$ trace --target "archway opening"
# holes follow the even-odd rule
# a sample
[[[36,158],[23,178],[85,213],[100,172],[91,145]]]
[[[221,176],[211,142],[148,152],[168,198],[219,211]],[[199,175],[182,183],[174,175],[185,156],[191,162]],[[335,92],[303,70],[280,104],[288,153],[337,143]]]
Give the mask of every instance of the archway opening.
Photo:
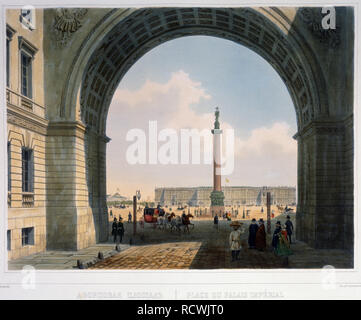
[[[297,123],[298,159],[298,206],[300,231],[299,238],[314,246],[325,248],[330,246],[328,239],[331,235],[337,245],[343,247],[343,240],[338,241],[341,231],[340,227],[335,234],[330,227],[324,232],[319,230],[329,204],[325,203],[324,198],[317,198],[316,206],[309,193],[320,189],[320,193],[326,194],[325,184],[320,185],[312,175],[315,170],[322,169],[323,163],[317,162],[318,154],[332,152],[321,148],[324,144],[323,138],[329,132],[341,135],[341,131],[326,129],[329,124],[319,122],[319,119],[327,119],[329,112],[327,92],[324,88],[325,82],[314,55],[307,44],[303,43],[297,31],[289,21],[283,21],[277,12],[270,8],[241,8],[235,9],[221,8],[159,8],[128,11],[122,16],[117,16],[104,34],[79,61],[83,61],[79,72],[74,72],[70,78],[80,85],[79,91],[76,85],[71,93],[65,95],[63,114],[72,116],[85,125],[85,156],[87,163],[86,183],[89,196],[89,206],[93,214],[95,225],[101,230],[102,236],[96,238],[101,240],[107,237],[106,195],[106,167],[105,152],[108,139],[105,134],[108,110],[111,100],[120,81],[137,60],[150,50],[167,41],[192,35],[208,35],[230,40],[243,45],[262,56],[280,75],[289,92],[295,107]],[[66,103],[67,99],[76,98],[76,102]],[[344,219],[335,213],[335,221]],[[335,203],[339,201],[339,197],[334,199]]]
[[[183,208],[198,218],[205,217],[209,209],[213,175],[211,163],[204,163],[204,148],[200,150],[199,163],[194,163],[193,142],[184,146],[182,130],[211,131],[214,119],[214,107],[219,106],[221,113],[221,128],[234,130],[234,169],[222,177],[222,184],[225,197],[225,209],[236,219],[248,221],[253,218],[266,218],[266,192],[272,192],[272,212],[275,218],[284,211],[278,207],[295,207],[296,201],[297,167],[297,142],[292,138],[297,129],[294,106],[283,80],[270,64],[254,52],[231,41],[209,36],[191,36],[165,42],[150,51],[137,61],[124,76],[114,94],[107,117],[106,135],[112,139],[107,145],[107,183],[108,205],[112,213],[110,220],[121,215],[127,221],[129,212],[133,214],[132,197],[137,189],[142,191],[141,207],[162,205],[166,211],[178,213],[177,208]],[[156,158],[152,153],[154,148],[153,134],[156,134]],[[144,149],[140,150],[139,139],[144,136]],[[189,148],[185,158],[183,150]],[[140,130],[133,136],[133,130]],[[161,137],[168,134],[167,139]],[[136,145],[137,151],[132,148]]]

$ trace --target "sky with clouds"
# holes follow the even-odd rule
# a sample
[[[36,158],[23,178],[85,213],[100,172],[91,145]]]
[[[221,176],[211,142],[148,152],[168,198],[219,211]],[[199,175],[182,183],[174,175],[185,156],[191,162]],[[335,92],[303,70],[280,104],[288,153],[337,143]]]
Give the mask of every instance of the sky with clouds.
[[[107,135],[112,139],[107,146],[107,192],[112,193],[119,189],[120,194],[131,197],[138,188],[142,191],[143,199],[154,198],[154,187],[167,186],[171,187],[184,186],[212,186],[212,165],[205,164],[176,164],[128,164],[126,153],[134,142],[125,139],[130,130],[137,128],[142,130],[149,139],[149,121],[156,121],[158,133],[167,128],[178,134],[178,154],[180,160],[180,129],[212,129],[214,120],[214,110],[217,105],[220,110],[221,129],[235,129],[235,147],[234,170],[228,177],[227,185],[268,186],[296,186],[297,172],[297,143],[292,137],[297,131],[294,107],[286,87],[277,73],[265,60],[252,51],[231,41],[203,36],[192,36],[169,41],[153,49],[136,62],[120,82],[110,106],[107,123]],[[159,141],[158,152],[166,142]],[[146,153],[148,161],[149,144],[146,144]]]

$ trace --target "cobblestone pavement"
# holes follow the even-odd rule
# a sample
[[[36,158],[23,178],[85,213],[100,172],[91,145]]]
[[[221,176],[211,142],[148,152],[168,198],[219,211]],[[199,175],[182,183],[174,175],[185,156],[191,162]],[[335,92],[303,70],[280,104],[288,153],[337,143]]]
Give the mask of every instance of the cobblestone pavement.
[[[147,224],[144,229],[138,227],[138,236],[135,245],[126,250],[96,264],[90,268],[95,269],[199,269],[256,268],[321,268],[326,265],[331,265],[337,268],[352,268],[352,254],[339,250],[316,250],[299,241],[292,245],[293,255],[289,257],[289,261],[287,267],[283,258],[275,256],[269,246],[267,250],[263,252],[247,249],[247,231],[242,236],[242,249],[239,261],[232,262],[228,242],[228,236],[231,229],[227,221],[221,221],[218,230],[214,229],[213,222],[209,221],[194,221],[195,226],[189,234],[182,232],[171,232],[167,230],[159,230]],[[125,223],[126,235],[123,242],[127,243],[131,239],[133,225]],[[271,236],[268,236],[268,245],[271,241]]]
[[[133,223],[125,223],[125,236],[120,247],[122,252],[116,252],[114,243],[99,244],[79,251],[48,251],[8,262],[9,270],[20,270],[27,264],[39,269],[59,270],[64,269],[76,269],[77,260],[91,264],[90,269],[205,269],[250,268],[285,268],[283,259],[275,256],[269,247],[265,252],[247,249],[247,231],[242,236],[242,243],[243,249],[240,256],[240,261],[232,262],[229,249],[228,238],[231,229],[228,221],[220,220],[219,228],[215,229],[212,220],[194,221],[194,228],[188,233],[166,230],[160,230],[148,224],[143,228],[138,226],[136,239],[132,235]],[[337,268],[352,268],[353,259],[350,253],[340,250],[316,250],[301,242],[297,242],[292,245],[293,255],[289,257],[288,268],[321,268],[326,265],[331,265]],[[103,253],[105,260],[97,259],[99,251]],[[284,217],[279,217],[278,220],[285,221]],[[268,245],[271,241],[271,236],[268,236]]]
[[[212,245],[208,243],[205,245],[200,242],[181,242],[177,243],[155,244],[154,245],[134,246],[127,250],[94,265],[89,269],[186,269],[202,269],[235,268],[282,268],[282,261],[269,252],[259,252],[255,250],[244,250],[241,254],[241,261],[231,262],[230,251],[226,250],[222,247]]]

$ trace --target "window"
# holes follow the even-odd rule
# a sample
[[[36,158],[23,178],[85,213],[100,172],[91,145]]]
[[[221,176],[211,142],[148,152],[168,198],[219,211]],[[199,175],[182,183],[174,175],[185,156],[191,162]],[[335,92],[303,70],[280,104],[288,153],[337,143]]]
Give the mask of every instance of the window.
[[[20,18],[21,23],[27,28],[30,30],[34,30],[35,28],[35,10],[30,8],[23,8],[25,9],[21,9]]]
[[[33,159],[33,150],[28,148],[23,147],[22,150],[22,191],[25,192],[33,192],[33,174],[34,170]]]
[[[31,227],[27,228],[22,228],[22,246],[30,245],[34,245],[34,227]]]
[[[16,32],[13,28],[8,25],[6,27],[6,84],[9,88],[10,86],[10,43],[15,32]]]
[[[25,52],[21,51],[21,94],[29,98],[32,98],[32,57],[25,53]]]
[[[11,251],[11,230],[7,230],[7,250],[10,251]]]
[[[35,47],[28,41],[24,37],[20,36],[18,37],[19,43],[19,48],[20,52],[19,52],[21,73],[20,80],[21,94],[31,99],[32,99],[32,65],[34,57],[38,49]]]
[[[7,154],[8,158],[7,156],[8,164],[8,192],[11,192],[11,145],[9,141],[7,144]]]

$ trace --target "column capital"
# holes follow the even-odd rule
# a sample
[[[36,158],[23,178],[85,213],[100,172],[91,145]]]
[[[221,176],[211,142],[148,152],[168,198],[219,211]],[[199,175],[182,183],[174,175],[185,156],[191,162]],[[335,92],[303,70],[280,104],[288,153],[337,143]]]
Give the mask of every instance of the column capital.
[[[306,126],[297,132],[293,137],[296,140],[315,134],[337,135],[343,135],[345,131],[344,122],[345,121],[335,121],[329,120],[331,121],[314,121],[310,123]]]
[[[83,139],[86,131],[86,128],[81,122],[77,121],[57,121],[55,122],[50,122],[48,126],[48,130],[47,135],[50,136],[75,136]]]

